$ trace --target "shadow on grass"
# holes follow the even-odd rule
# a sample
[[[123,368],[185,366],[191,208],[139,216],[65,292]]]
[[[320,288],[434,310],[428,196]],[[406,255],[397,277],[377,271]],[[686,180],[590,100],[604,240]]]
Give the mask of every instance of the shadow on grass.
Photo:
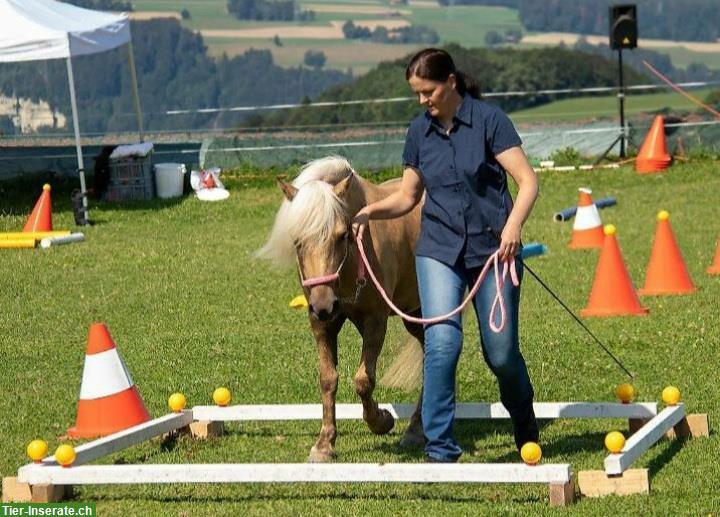
[[[527,504],[543,502],[543,497],[531,494],[520,496],[503,492],[501,497],[491,494],[477,494],[448,496],[447,492],[438,493],[432,490],[431,486],[437,483],[415,483],[411,485],[421,490],[413,490],[404,494],[394,490],[390,493],[386,490],[378,490],[371,497],[364,493],[348,493],[349,489],[345,486],[336,488],[345,492],[329,490],[313,490],[311,494],[303,495],[288,492],[298,490],[287,486],[287,484],[273,483],[273,493],[265,494],[254,493],[249,495],[206,496],[200,495],[149,497],[138,498],[136,494],[121,495],[100,495],[94,496],[85,492],[73,495],[74,500],[101,502],[119,502],[131,500],[136,504],[140,502],[183,503],[235,503],[289,501],[315,503],[319,500],[344,501],[359,501],[371,498],[377,501],[387,500],[394,502],[406,500],[414,503],[418,501],[439,502],[446,504],[463,504],[483,502],[492,502],[502,498],[503,503]],[[352,483],[353,486],[375,485],[382,488],[388,487],[386,483]],[[316,487],[337,486],[337,483],[311,483]],[[399,483],[397,488],[406,487],[407,483]],[[293,483],[292,485],[308,486],[302,483]]]
[[[688,440],[687,438],[680,438],[671,440],[671,443],[666,447],[664,451],[651,460],[648,464],[648,469],[650,477],[654,477],[663,467],[667,465],[682,448]]]

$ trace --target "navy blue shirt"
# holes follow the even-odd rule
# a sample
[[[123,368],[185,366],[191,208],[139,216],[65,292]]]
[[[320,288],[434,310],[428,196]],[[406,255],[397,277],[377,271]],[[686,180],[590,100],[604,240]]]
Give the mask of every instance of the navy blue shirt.
[[[523,144],[510,119],[497,107],[465,94],[454,118],[452,130],[448,134],[439,121],[426,112],[412,120],[408,128],[402,162],[420,171],[426,192],[426,198],[422,213],[421,233],[415,249],[416,255],[431,257],[453,267],[461,258],[466,268],[480,267],[499,246],[498,236],[504,227],[513,204],[507,185],[507,174],[494,157],[507,149]]]

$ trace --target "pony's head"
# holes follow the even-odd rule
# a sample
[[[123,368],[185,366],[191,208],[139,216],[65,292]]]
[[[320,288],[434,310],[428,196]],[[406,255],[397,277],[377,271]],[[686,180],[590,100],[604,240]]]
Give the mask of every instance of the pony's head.
[[[339,291],[341,280],[351,282],[357,272],[356,259],[350,258],[352,246],[350,224],[354,215],[365,203],[363,192],[355,172],[345,158],[331,156],[308,163],[292,184],[279,180],[278,184],[285,197],[267,242],[255,255],[270,259],[281,266],[297,263],[306,293],[311,314],[321,320],[329,320],[337,314],[340,301]],[[356,265],[349,274],[345,274],[351,264]]]

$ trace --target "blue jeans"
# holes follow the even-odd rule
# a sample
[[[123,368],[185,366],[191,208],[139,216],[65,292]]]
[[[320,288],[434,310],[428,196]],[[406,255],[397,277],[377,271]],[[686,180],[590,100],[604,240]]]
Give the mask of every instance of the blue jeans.
[[[439,323],[425,326],[424,383],[422,406],[422,420],[424,433],[427,440],[425,450],[426,455],[440,461],[455,461],[463,452],[453,437],[453,422],[455,413],[456,383],[456,368],[462,348],[463,336],[461,312],[450,319]],[[512,416],[532,402],[533,392],[526,365],[519,348],[518,326],[520,287],[513,286],[508,275],[503,291],[507,314],[505,329],[499,333],[492,332],[489,325],[489,316],[496,293],[496,282],[491,268],[473,300],[480,331],[480,338],[484,359],[498,380],[501,401]],[[450,266],[429,257],[416,256],[416,267],[423,318],[429,318],[446,314],[461,304],[466,294],[466,288],[472,288],[482,268],[467,269],[462,265]],[[517,277],[522,278],[523,269],[520,261],[516,261]],[[499,324],[499,309],[495,325]]]

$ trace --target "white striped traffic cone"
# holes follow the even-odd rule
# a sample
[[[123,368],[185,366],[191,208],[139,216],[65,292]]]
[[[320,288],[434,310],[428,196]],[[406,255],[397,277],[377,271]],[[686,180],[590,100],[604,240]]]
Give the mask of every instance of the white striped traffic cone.
[[[576,215],[574,220],[572,237],[569,246],[572,249],[602,248],[604,240],[604,233],[602,224],[599,213],[591,197],[591,190],[587,188],[580,188]]]
[[[124,363],[120,357],[113,341],[105,324],[95,323],[90,327],[76,421],[76,425],[68,430],[68,435],[73,438],[91,438],[111,434],[147,421],[150,417]]]

